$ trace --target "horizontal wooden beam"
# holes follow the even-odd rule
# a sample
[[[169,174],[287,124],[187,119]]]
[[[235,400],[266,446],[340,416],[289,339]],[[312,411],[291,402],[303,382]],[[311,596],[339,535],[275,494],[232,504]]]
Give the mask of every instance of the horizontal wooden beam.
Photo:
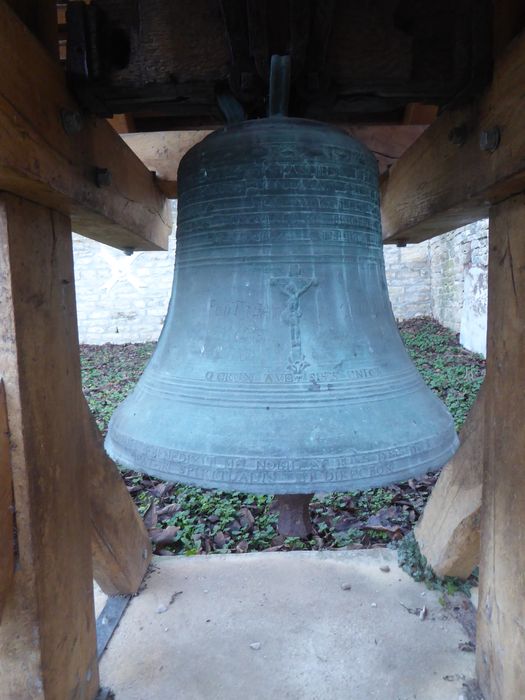
[[[54,57],[58,57],[58,33],[57,8],[55,0],[6,0],[7,3],[13,10],[25,25],[43,45],[50,54]]]
[[[196,130],[194,131],[176,131],[121,134],[122,139],[145,165],[156,174],[159,187],[167,197],[173,199],[177,198],[177,172],[182,157],[195,145],[212,132],[204,130]]]
[[[159,187],[168,198],[177,198],[177,173],[180,162],[185,153],[212,132],[203,130],[181,131],[138,133],[121,133],[122,138],[146,166],[156,174]],[[419,125],[376,125],[374,126],[347,126],[343,127],[347,132],[365,144],[376,155],[381,171],[385,169],[405,152],[427,127]]]
[[[170,207],[154,181],[154,177],[105,120],[84,115],[75,132],[76,121],[70,116],[79,114],[78,106],[67,89],[63,71],[58,61],[52,58],[5,2],[0,1],[0,35],[3,39],[0,60],[0,189],[44,205],[70,216],[76,232],[117,247],[144,250],[166,249],[171,226]],[[64,115],[71,119],[64,129]]]
[[[128,114],[115,114],[107,120],[108,122],[117,133],[122,134],[126,134],[134,131],[134,119],[132,115]]]
[[[408,103],[404,110],[403,123],[410,125],[427,125],[432,123],[437,118],[438,108],[436,105],[420,103],[413,103]]]
[[[487,216],[489,206],[525,190],[525,131],[523,127],[525,106],[525,33],[521,33],[509,46],[496,61],[492,83],[478,102],[467,107],[443,113],[421,136],[392,167],[382,183],[381,196],[383,235],[385,243],[401,241],[418,242]],[[496,134],[495,129],[499,129],[500,141],[493,149],[482,150],[479,139],[486,138],[490,141]]]
[[[390,168],[419,137],[426,130],[427,125],[416,124],[398,125],[361,125],[343,126],[344,130],[365,145],[375,155],[381,173]]]

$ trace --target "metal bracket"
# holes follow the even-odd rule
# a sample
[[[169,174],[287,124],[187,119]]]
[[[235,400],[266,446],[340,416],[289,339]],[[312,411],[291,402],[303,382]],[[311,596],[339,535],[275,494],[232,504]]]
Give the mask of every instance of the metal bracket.
[[[97,659],[100,660],[115,630],[118,625],[131,598],[131,594],[126,596],[110,596],[96,621],[97,651]]]

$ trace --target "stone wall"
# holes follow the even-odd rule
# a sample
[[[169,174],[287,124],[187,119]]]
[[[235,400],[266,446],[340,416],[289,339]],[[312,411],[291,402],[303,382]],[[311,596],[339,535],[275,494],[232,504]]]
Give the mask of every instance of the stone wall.
[[[175,234],[170,235],[169,252],[136,252],[129,256],[116,249],[74,234],[73,241],[79,336],[80,342],[92,344],[142,342],[156,340],[160,334],[170,298],[175,254]]]
[[[436,320],[460,334],[460,341],[464,346],[485,355],[486,345],[488,239],[488,220],[483,220],[433,239],[429,242],[430,282],[432,293],[432,305],[431,314]]]
[[[488,245],[488,220],[482,220],[425,242],[403,248],[385,246],[385,263],[390,296],[395,317],[400,320],[428,314],[444,325],[460,335],[460,342],[467,348],[484,355],[486,350],[487,288]]]
[[[399,248],[391,245],[384,247],[385,266],[389,293],[394,315],[399,321],[419,316],[430,316],[432,311],[432,302],[429,251],[428,242]]]
[[[384,253],[388,285],[394,314],[400,320],[425,315],[433,316],[446,326],[461,334],[461,339],[465,346],[483,353],[485,345],[486,313],[487,223],[480,222],[429,241],[400,248],[386,245]],[[80,342],[93,344],[156,341],[161,330],[170,297],[175,253],[175,237],[171,234],[169,252],[138,252],[128,257],[117,249],[74,235],[75,271]]]

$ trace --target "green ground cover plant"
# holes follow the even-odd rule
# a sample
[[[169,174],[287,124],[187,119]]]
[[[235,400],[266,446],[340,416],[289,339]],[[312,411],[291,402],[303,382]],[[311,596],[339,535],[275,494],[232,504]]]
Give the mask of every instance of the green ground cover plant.
[[[423,478],[363,492],[330,494],[314,498],[310,507],[315,533],[308,539],[282,538],[276,531],[277,516],[272,505],[272,497],[240,493],[227,493],[165,482],[123,469],[122,474],[128,489],[144,518],[157,553],[166,555],[307,549],[375,547],[399,543],[410,532],[420,516],[438,475],[430,473]],[[400,323],[400,330],[407,349],[426,382],[447,405],[460,429],[483,381],[485,366],[484,359],[461,348],[455,335],[431,319],[421,318]],[[91,346],[81,346],[82,376],[85,395],[102,431],[106,430],[112,412],[135,385],[155,347],[155,343]],[[410,558],[416,557],[411,547]]]

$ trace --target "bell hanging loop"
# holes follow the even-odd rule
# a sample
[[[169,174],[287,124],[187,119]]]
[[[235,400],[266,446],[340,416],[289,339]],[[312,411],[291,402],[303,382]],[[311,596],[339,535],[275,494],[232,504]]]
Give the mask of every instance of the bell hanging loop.
[[[273,55],[271,58],[269,99],[268,106],[268,117],[284,117],[288,115],[291,73],[291,60],[289,55]]]

